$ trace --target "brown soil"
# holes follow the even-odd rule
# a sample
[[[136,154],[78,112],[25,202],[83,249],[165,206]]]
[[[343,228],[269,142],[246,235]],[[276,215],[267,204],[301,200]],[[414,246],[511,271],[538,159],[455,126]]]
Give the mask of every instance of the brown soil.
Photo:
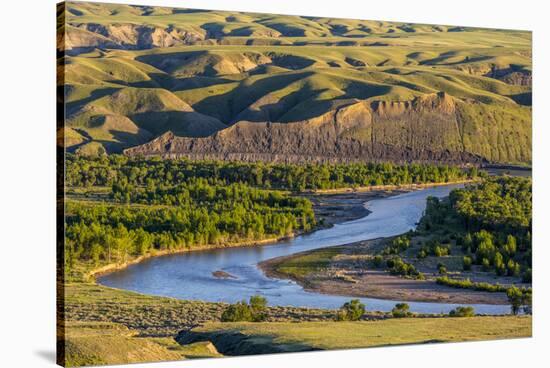
[[[467,304],[507,304],[507,299],[505,293],[494,293],[455,288],[437,284],[434,276],[430,276],[425,280],[417,280],[394,276],[383,270],[369,269],[361,265],[361,256],[372,253],[381,248],[386,239],[376,239],[336,247],[339,251],[339,256],[334,257],[327,269],[310,273],[302,277],[281,273],[276,270],[278,265],[293,257],[301,256],[315,252],[316,250],[273,259],[260,263],[259,267],[270,277],[291,279],[297,282],[307,290],[326,294],[356,297],[369,297],[383,299],[410,301]],[[340,255],[345,255],[349,258],[344,261]],[[355,255],[358,260],[349,259],[350,254],[352,259]]]

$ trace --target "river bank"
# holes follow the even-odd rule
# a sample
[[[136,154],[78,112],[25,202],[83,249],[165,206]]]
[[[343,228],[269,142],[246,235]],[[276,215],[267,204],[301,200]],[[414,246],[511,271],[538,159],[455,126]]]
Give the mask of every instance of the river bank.
[[[285,306],[330,309],[336,309],[349,300],[349,296],[332,295],[308,292],[296,283],[267,277],[256,265],[270,259],[316,249],[353,243],[360,241],[395,236],[415,228],[426,206],[426,197],[445,197],[460,184],[419,190],[383,198],[369,200],[367,208],[371,213],[358,219],[335,224],[329,228],[321,229],[309,234],[288,239],[274,245],[225,248],[154,257],[120,271],[111,273],[101,277],[97,282],[108,287],[134,291],[142,294],[164,296],[185,300],[233,303],[254,295],[261,295],[267,298],[269,306]],[[462,304],[439,302],[409,302],[412,312],[430,314],[444,314]],[[370,311],[389,311],[403,299],[384,299],[367,296],[361,300],[367,304]],[[476,311],[481,314],[505,314],[509,312],[509,305],[498,305],[486,303],[475,304]],[[218,270],[234,276],[230,278],[217,278]],[[329,198],[338,198],[338,203],[342,200],[338,194]],[[365,211],[363,202],[357,204]],[[350,205],[345,199],[344,205]]]
[[[311,200],[317,221],[317,225],[309,231],[296,231],[289,235],[280,237],[274,237],[258,240],[246,240],[238,242],[226,242],[219,244],[214,244],[189,248],[158,250],[142,255],[121,263],[110,263],[93,269],[86,274],[86,281],[93,281],[97,278],[113,272],[123,270],[132,265],[137,264],[152,258],[178,254],[192,252],[197,252],[227,248],[249,247],[269,245],[303,235],[314,232],[320,229],[328,228],[336,224],[357,219],[368,215],[370,211],[363,205],[370,200],[401,194],[414,189],[407,190],[402,188],[391,191],[379,189],[355,193],[349,192],[320,194],[312,195],[304,192],[303,196]]]
[[[464,180],[459,180],[446,182],[424,183],[401,184],[397,185],[377,185],[367,186],[349,187],[329,189],[318,189],[303,192],[306,194],[312,194],[317,195],[330,194],[359,193],[381,191],[408,191],[417,190],[446,185],[466,184],[478,181],[473,179],[466,179]]]
[[[322,248],[267,260],[257,265],[268,277],[293,280],[300,285],[307,291],[331,295],[355,297],[367,297],[388,300],[398,300],[414,302],[427,302],[440,303],[505,305],[509,303],[504,292],[487,292],[455,288],[436,283],[437,274],[435,270],[425,265],[420,269],[426,273],[426,280],[421,280],[391,275],[388,271],[370,267],[369,263],[376,252],[380,251],[393,237],[362,241],[334,247]],[[466,275],[475,278],[484,277],[483,281],[488,281],[486,276],[471,272]]]
[[[413,191],[434,187],[469,183],[473,180],[465,180],[442,183],[431,183],[421,184],[376,186],[352,188],[344,188],[333,190],[310,192],[304,192],[296,195],[308,198],[312,203],[317,221],[317,225],[309,231],[296,231],[289,235],[258,240],[245,240],[238,242],[227,242],[187,248],[156,250],[147,254],[130,259],[126,262],[105,264],[87,271],[84,280],[88,282],[94,282],[96,278],[106,275],[110,273],[123,270],[131,266],[153,258],[191,252],[197,252],[228,248],[251,247],[269,245],[297,237],[297,236],[309,234],[321,229],[329,228],[337,224],[358,219],[368,215],[370,211],[365,207],[365,203],[372,200],[385,198]]]
[[[87,281],[93,281],[97,278],[113,272],[119,271],[131,266],[152,258],[191,252],[197,252],[225,248],[246,247],[266,245],[275,243],[305,233],[303,232],[297,232],[291,235],[280,237],[276,237],[258,240],[249,240],[245,241],[224,243],[223,245],[213,245],[199,246],[191,248],[172,249],[162,250],[157,250],[121,263],[111,263],[91,270],[87,275]]]

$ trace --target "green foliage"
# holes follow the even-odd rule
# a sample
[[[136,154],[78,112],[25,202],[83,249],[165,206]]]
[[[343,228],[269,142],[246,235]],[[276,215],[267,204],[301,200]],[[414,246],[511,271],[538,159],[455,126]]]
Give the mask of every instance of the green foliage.
[[[424,279],[424,275],[417,270],[413,264],[405,262],[399,257],[394,257],[387,260],[387,266],[389,270],[390,274],[404,276],[413,278],[418,279]]]
[[[468,256],[464,256],[463,259],[463,269],[464,271],[468,271],[471,270],[472,264],[472,258]]]
[[[401,253],[410,247],[410,237],[407,235],[402,235],[392,239],[392,240],[389,245],[385,247],[382,253],[385,255],[390,255],[399,254]]]
[[[250,297],[249,304],[252,315],[255,322],[264,321],[267,317],[266,311],[267,307],[267,299],[259,295],[255,295]]]
[[[410,311],[410,306],[406,303],[397,303],[391,312],[392,312],[392,316],[395,318],[402,318],[411,316],[412,314]]]
[[[229,172],[216,178],[208,177],[208,165],[203,173],[200,164],[192,164],[194,174],[184,174],[185,160],[173,165],[170,161],[148,160],[130,160],[121,156],[94,158],[77,157],[69,155],[67,162],[67,184],[88,186],[83,192],[101,190],[102,194],[91,200],[84,195],[84,200],[69,199],[66,203],[65,238],[65,269],[70,276],[78,262],[85,261],[97,266],[102,262],[111,263],[124,263],[132,257],[144,255],[157,250],[174,250],[225,243],[234,243],[286,236],[298,231],[309,231],[316,223],[311,203],[308,199],[292,196],[287,192],[263,189],[246,184],[233,171],[232,167],[217,167],[216,170]]]
[[[249,306],[245,300],[229,305],[226,310],[222,313],[221,320],[223,322],[230,322],[249,321],[253,321],[253,316],[251,310]]]
[[[352,299],[351,301],[347,302],[341,307],[336,316],[336,321],[356,321],[360,319],[365,312],[365,305],[361,303],[359,299]]]
[[[425,248],[422,248],[417,254],[417,258],[419,259],[423,259],[427,257],[428,255],[428,253]]]
[[[532,296],[532,292],[530,288],[520,288],[513,286],[508,289],[506,293],[511,307],[511,314],[517,315],[522,309],[526,313],[531,313]]]
[[[416,164],[398,165],[387,163],[314,164],[303,165],[208,161],[191,161],[184,159],[163,160],[157,159],[129,158],[125,156],[115,155],[96,157],[85,157],[68,154],[66,158],[66,180],[68,186],[115,186],[116,191],[131,192],[143,187],[148,190],[140,191],[139,200],[154,203],[157,199],[147,196],[158,189],[166,191],[166,187],[171,187],[188,182],[193,178],[203,178],[210,184],[222,185],[232,183],[241,183],[266,189],[278,189],[298,191],[362,186],[444,182],[469,178],[470,173],[455,167]]]
[[[507,292],[508,288],[499,284],[492,284],[484,282],[472,282],[469,278],[465,279],[452,279],[447,276],[437,277],[436,282],[439,284],[457,288],[461,288],[470,289],[478,291],[497,292]]]
[[[482,182],[452,191],[448,200],[428,199],[426,213],[421,220],[419,228],[423,231],[432,233],[451,232],[456,239],[456,245],[461,246],[463,252],[474,255],[470,260],[463,262],[464,270],[470,270],[473,263],[481,265],[484,272],[493,271],[499,276],[511,276],[516,277],[522,274],[522,271],[531,266],[531,244],[532,198],[531,189],[532,183],[530,178],[506,177],[486,177]],[[438,239],[431,239],[422,247],[420,255],[444,256],[447,252],[446,248],[450,251],[450,246],[441,246]]]
[[[531,226],[532,198],[531,179],[515,177],[494,177],[483,181],[470,188],[456,190],[450,195],[451,203],[459,215],[463,217],[467,227],[471,229],[482,229],[503,231],[512,234],[525,235]],[[512,239],[507,239],[510,247],[514,247]]]
[[[437,267],[438,269],[438,273],[441,275],[443,275],[447,273],[447,268],[444,264],[440,263],[439,263]]]
[[[244,300],[228,306],[222,314],[221,318],[222,322],[235,322],[248,321],[259,322],[264,321],[267,317],[267,301],[264,297],[257,295],[250,297],[249,304]]]
[[[422,254],[419,253],[419,255],[424,256],[430,255],[436,257],[442,257],[447,256],[451,254],[451,248],[450,244],[442,245],[438,240],[434,239],[430,239],[423,245],[420,251]]]
[[[449,312],[449,316],[452,317],[474,317],[475,315],[475,311],[473,307],[469,306],[459,306]]]

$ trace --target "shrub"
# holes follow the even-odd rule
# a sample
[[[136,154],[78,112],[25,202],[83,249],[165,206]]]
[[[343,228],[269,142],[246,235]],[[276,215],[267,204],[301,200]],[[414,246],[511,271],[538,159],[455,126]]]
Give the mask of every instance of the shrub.
[[[478,291],[499,292],[503,292],[507,291],[507,288],[499,284],[492,284],[484,282],[473,282],[468,278],[463,280],[451,279],[446,276],[439,277],[435,280],[439,284],[457,288],[463,288],[470,289]]]
[[[336,316],[336,321],[357,321],[362,317],[365,312],[365,305],[361,303],[359,299],[353,299],[349,302],[346,302],[340,309]]]
[[[422,248],[418,253],[417,256],[418,259],[422,259],[426,258],[428,254],[426,250]]]
[[[502,254],[500,252],[496,252],[493,263],[494,263],[495,271],[497,275],[501,276],[505,274],[506,274],[506,266],[504,262]]]
[[[267,319],[266,309],[267,311],[267,299],[259,295],[255,295],[250,298],[249,305],[252,315],[253,320],[258,322]]]
[[[405,235],[403,235],[393,239],[390,244],[390,245],[384,248],[383,253],[387,255],[396,254],[398,254],[404,251],[410,247],[410,240],[409,236]]]
[[[447,269],[445,265],[441,263],[439,263],[438,266],[438,273],[442,275],[446,274],[447,273]]]
[[[387,261],[387,265],[389,269],[390,274],[394,275],[398,275],[412,277],[418,279],[424,279],[424,277],[412,264],[405,262],[399,257],[395,257]]]
[[[519,263],[515,262],[511,259],[507,262],[506,268],[508,277],[509,276],[519,276],[520,272],[520,267]]]
[[[392,313],[393,317],[397,318],[401,318],[408,317],[413,314],[409,311],[410,307],[407,303],[397,303],[393,309],[392,308]]]
[[[473,244],[473,240],[471,234],[469,233],[467,233],[464,237],[461,244],[462,250],[466,253],[471,253],[471,249]]]
[[[530,313],[532,300],[532,293],[531,289],[521,288],[521,289],[517,287],[513,286],[507,290],[507,295],[509,302],[511,306],[511,313],[516,316],[523,307],[525,313]]]
[[[487,271],[486,272],[490,270],[490,263],[488,259],[487,258],[483,258],[481,263],[482,265],[482,266],[483,271]]]
[[[473,307],[469,306],[459,306],[449,312],[449,316],[452,317],[472,317],[475,315],[475,311]]]
[[[229,322],[252,321],[257,322],[264,321],[267,317],[267,301],[264,297],[256,295],[251,297],[248,303],[244,300],[228,306],[222,314],[221,319],[224,322]]]
[[[468,256],[464,256],[463,259],[463,270],[466,271],[471,270],[472,264],[472,258]]]
[[[435,240],[431,240],[427,242],[423,248],[429,254],[436,257],[440,257],[449,255],[451,253],[450,244],[442,245],[439,241]]]
[[[252,313],[248,305],[245,300],[229,305],[226,310],[222,313],[221,320],[224,322],[233,322],[248,321],[252,321],[253,319]]]

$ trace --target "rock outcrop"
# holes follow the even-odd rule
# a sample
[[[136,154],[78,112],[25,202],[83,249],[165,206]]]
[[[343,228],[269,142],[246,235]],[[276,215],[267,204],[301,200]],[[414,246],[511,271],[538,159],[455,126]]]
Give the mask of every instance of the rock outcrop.
[[[106,25],[93,23],[69,24],[70,32],[66,32],[63,39],[58,40],[58,48],[63,47],[70,55],[72,50],[76,51],[89,48],[97,48],[124,49],[132,50],[135,49],[146,49],[158,47],[169,47],[190,44],[194,44],[205,39],[206,32],[184,30],[173,26],[163,27],[132,24],[128,23],[124,24],[110,24]]]
[[[404,102],[377,102],[355,101],[349,104],[332,110],[320,116],[303,121],[290,123],[240,121],[230,127],[203,138],[180,137],[168,132],[145,144],[124,150],[126,155],[157,155],[170,158],[185,157],[196,159],[204,158],[230,160],[282,162],[347,162],[371,160],[378,161],[390,160],[396,162],[436,162],[480,164],[485,160],[478,155],[465,151],[462,145],[458,118],[455,101],[443,92]]]

